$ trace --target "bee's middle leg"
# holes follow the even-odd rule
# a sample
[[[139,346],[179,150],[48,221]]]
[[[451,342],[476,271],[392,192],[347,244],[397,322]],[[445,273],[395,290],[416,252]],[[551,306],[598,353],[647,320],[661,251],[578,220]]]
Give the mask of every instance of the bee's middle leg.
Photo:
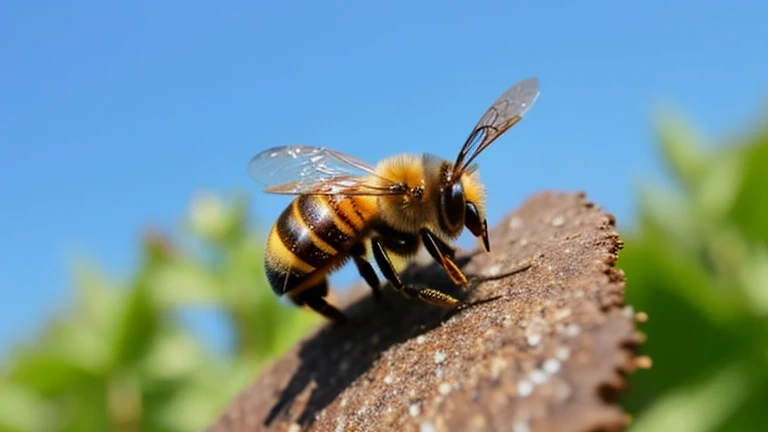
[[[433,233],[427,229],[422,229],[420,233],[422,241],[430,255],[439,263],[442,265],[453,282],[458,286],[465,287],[469,284],[466,276],[452,259],[455,250],[446,244]]]
[[[374,269],[369,261],[365,258],[366,252],[365,246],[359,242],[352,250],[351,253],[356,266],[360,274],[373,291],[373,294],[376,301],[380,301],[382,297],[380,286],[380,281]]]
[[[455,307],[461,304],[460,300],[442,292],[429,287],[404,285],[397,273],[385,248],[384,247],[380,238],[376,237],[371,242],[374,257],[377,263],[387,280],[391,282],[395,289],[408,296],[416,297],[425,302],[445,307]]]

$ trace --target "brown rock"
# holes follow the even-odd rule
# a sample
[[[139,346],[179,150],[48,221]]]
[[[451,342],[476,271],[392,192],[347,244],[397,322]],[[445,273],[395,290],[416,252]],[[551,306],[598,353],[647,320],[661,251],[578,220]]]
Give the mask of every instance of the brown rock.
[[[387,287],[383,303],[377,306],[367,290],[356,289],[357,296],[346,311],[350,321],[342,327],[325,326],[267,369],[226,410],[209,431],[301,430],[342,431],[623,431],[628,421],[615,398],[625,385],[625,376],[637,367],[635,348],[641,337],[635,332],[632,311],[624,306],[624,275],[613,266],[622,245],[615,230],[615,219],[585,200],[583,195],[544,193],[529,200],[518,210],[508,216],[491,232],[491,254],[479,250],[459,256],[464,270],[472,280],[467,299],[478,304],[450,315],[440,308],[405,299]],[[439,265],[420,262],[404,272],[404,280],[424,283],[449,292],[457,292]]]

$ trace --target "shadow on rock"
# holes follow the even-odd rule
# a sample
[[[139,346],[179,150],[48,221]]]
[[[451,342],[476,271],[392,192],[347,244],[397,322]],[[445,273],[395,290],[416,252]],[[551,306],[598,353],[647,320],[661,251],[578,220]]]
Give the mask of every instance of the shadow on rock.
[[[382,302],[376,302],[370,294],[352,303],[344,311],[348,319],[344,325],[327,325],[312,337],[304,342],[298,353],[300,365],[263,422],[266,427],[283,417],[296,419],[296,423],[304,427],[311,425],[317,414],[336,399],[340,393],[367,371],[374,362],[390,347],[433,329],[456,314],[439,307],[426,304],[416,299],[406,299],[389,285],[383,287]],[[403,282],[414,284],[423,284],[429,281],[431,287],[472,302],[472,290],[464,291],[454,285],[441,267],[435,263],[426,268],[412,265],[403,274]],[[314,387],[305,403],[297,404],[297,398],[314,382]],[[468,256],[456,258],[457,263],[461,268],[470,260]],[[302,404],[301,412],[297,417],[292,411]]]

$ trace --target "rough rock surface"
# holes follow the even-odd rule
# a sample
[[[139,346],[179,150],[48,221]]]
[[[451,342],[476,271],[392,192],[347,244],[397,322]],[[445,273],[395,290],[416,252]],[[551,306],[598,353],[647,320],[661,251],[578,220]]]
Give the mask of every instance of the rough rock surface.
[[[383,304],[376,305],[368,291],[358,289],[345,310],[351,321],[342,327],[325,326],[262,372],[261,376],[233,402],[208,430],[213,431],[303,431],[602,431],[623,430],[629,420],[615,400],[626,384],[625,377],[641,363],[634,352],[642,337],[636,332],[633,313],[624,304],[624,274],[613,266],[622,245],[612,216],[599,210],[582,195],[543,193],[529,200],[491,231],[491,254],[480,250],[458,255],[459,262],[472,281],[467,299],[478,304],[453,314],[415,300],[406,300],[386,286]],[[449,292],[457,292],[438,264],[424,262],[409,267],[404,274],[405,280],[424,283]]]

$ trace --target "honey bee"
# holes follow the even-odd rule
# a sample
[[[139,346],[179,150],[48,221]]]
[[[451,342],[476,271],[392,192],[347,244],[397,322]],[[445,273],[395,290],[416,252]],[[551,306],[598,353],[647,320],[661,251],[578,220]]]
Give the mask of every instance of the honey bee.
[[[455,249],[451,244],[466,228],[490,251],[485,210],[485,190],[479,180],[475,158],[505,132],[520,120],[539,95],[538,78],[528,78],[512,86],[495,101],[471,131],[454,162],[429,154],[403,154],[390,157],[373,166],[351,155],[321,147],[305,146],[281,146],[268,149],[254,156],[248,164],[248,173],[257,182],[265,186],[264,192],[297,196],[278,218],[268,236],[264,261],[266,277],[277,296],[287,295],[296,305],[308,307],[334,321],[343,322],[345,315],[325,299],[329,292],[327,277],[351,259],[377,299],[381,298],[380,281],[369,259],[371,254],[386,281],[407,297],[412,297],[451,309],[461,304],[459,299],[430,287],[407,285],[400,279],[395,261],[406,262],[424,248],[445,270],[455,284],[463,288],[468,286],[468,279],[454,261]]]

